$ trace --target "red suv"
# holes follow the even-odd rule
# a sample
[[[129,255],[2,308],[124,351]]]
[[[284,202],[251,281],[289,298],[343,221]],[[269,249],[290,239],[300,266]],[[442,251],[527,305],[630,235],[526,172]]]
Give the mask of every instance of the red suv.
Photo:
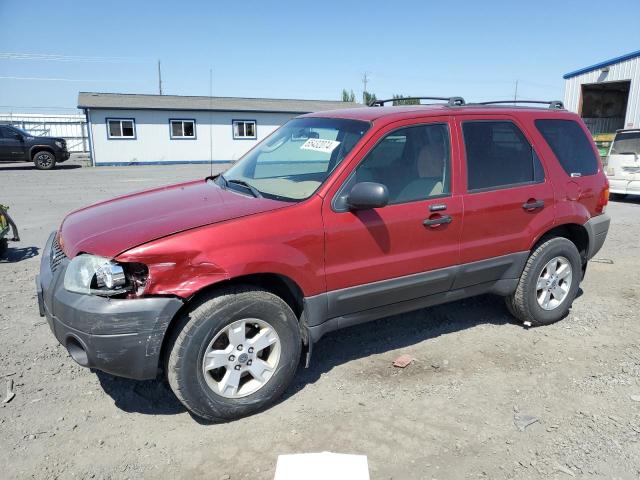
[[[559,101],[542,108],[466,103],[456,96],[439,105],[375,106],[310,114],[293,119],[256,146],[222,175],[120,197],[70,213],[46,244],[37,283],[40,310],[56,336],[80,365],[135,379],[152,379],[163,371],[177,397],[194,414],[215,421],[240,417],[261,409],[281,395],[294,376],[303,352],[308,363],[313,344],[330,331],[403,312],[486,293],[504,295],[509,311],[527,325],[544,325],[563,319],[572,304],[590,258],[600,249],[608,232],[608,184],[589,133],[578,116],[564,110]]]

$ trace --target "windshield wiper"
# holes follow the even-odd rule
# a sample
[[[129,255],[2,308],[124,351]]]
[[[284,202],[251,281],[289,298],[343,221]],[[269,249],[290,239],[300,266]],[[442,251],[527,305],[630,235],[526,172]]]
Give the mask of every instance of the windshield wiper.
[[[239,185],[247,189],[252,193],[254,197],[259,198],[263,197],[260,191],[250,184],[242,180],[231,179],[227,179],[221,175],[222,180],[226,185],[233,184]]]

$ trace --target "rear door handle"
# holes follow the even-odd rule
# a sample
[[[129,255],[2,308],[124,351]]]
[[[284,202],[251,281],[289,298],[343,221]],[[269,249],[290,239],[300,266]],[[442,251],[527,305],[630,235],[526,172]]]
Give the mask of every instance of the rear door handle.
[[[426,219],[423,221],[423,225],[428,226],[436,226],[444,224],[448,224],[452,222],[452,217],[448,215],[445,215],[434,218],[430,218]]]
[[[529,211],[539,209],[544,207],[544,201],[542,200],[532,200],[525,202],[522,206],[522,208]]]

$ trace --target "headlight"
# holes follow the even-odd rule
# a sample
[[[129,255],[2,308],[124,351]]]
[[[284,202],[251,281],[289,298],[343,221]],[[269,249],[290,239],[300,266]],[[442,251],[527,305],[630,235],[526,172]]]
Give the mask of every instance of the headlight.
[[[62,149],[63,147],[63,143],[60,141],[56,140],[55,142],[54,140],[55,145],[59,148]]]
[[[93,294],[111,296],[131,292],[135,292],[145,285],[148,272],[144,265],[136,264],[120,264],[107,258],[86,254],[75,256],[69,264],[65,273],[64,284],[65,289],[71,292],[86,294]]]

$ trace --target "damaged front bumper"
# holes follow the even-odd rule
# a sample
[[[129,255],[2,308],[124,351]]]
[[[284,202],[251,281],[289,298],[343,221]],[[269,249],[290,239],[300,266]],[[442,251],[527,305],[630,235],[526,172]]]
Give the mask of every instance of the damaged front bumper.
[[[112,299],[98,296],[73,293],[64,289],[64,277],[69,261],[59,249],[53,247],[55,232],[49,238],[42,255],[40,273],[36,278],[36,286],[40,314],[45,317],[58,341],[67,348],[72,358],[82,366],[93,368],[115,375],[141,380],[155,378],[158,372],[162,342],[169,323],[183,304],[182,300],[172,297],[154,297],[134,299]]]

